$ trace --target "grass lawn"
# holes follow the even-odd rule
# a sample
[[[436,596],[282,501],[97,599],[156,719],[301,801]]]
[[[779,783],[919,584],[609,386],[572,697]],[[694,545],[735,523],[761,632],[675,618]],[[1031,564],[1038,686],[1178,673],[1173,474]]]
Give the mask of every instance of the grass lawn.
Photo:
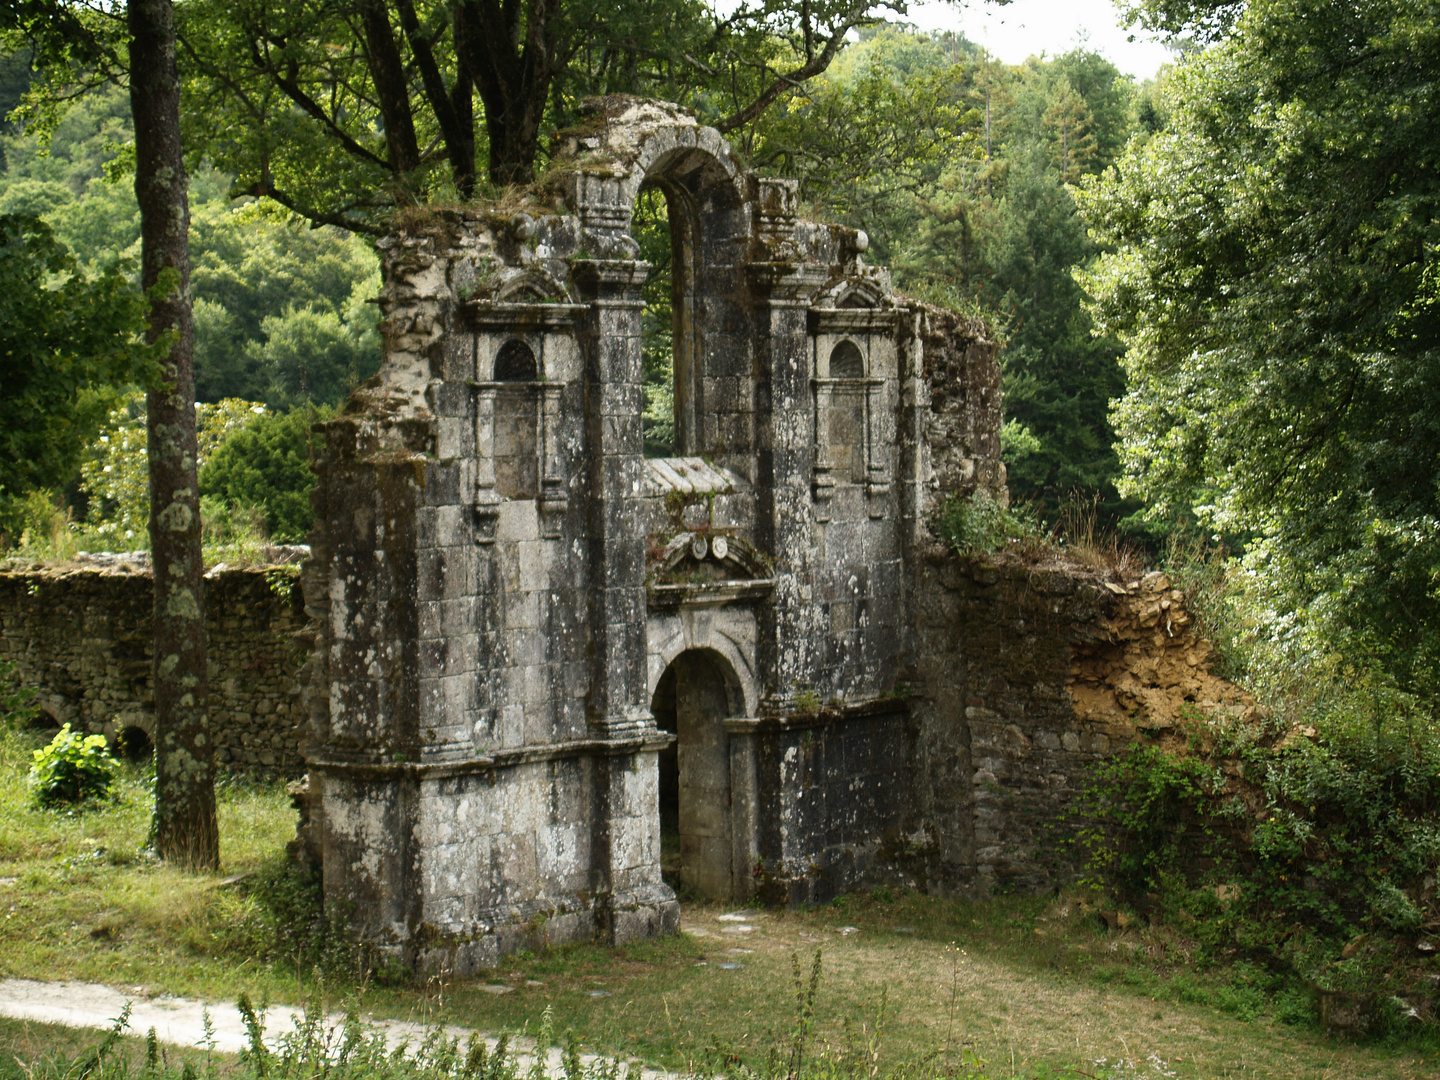
[[[983,1059],[986,1076],[1095,1075],[1097,1059],[1135,1059],[1145,1075],[1152,1054],[1178,1077],[1414,1078],[1440,1075],[1440,1056],[1432,1042],[1360,1047],[1276,1016],[1300,1015],[1302,1003],[1271,1000],[1261,990],[1260,972],[1196,972],[1176,944],[1142,931],[1111,932],[1068,898],[1007,898],[973,905],[885,889],[811,910],[727,912],[724,908],[687,904],[680,936],[614,951],[589,945],[509,958],[491,978],[466,982],[435,979],[416,987],[361,986],[296,971],[273,948],[273,927],[243,885],[226,881],[275,859],[293,832],[294,816],[280,785],[226,784],[220,792],[223,867],[218,875],[181,874],[139,854],[150,822],[141,774],[127,774],[115,805],[71,816],[30,809],[23,779],[33,738],[5,734],[0,743],[0,977],[91,980],[133,990],[232,1002],[242,991],[258,1001],[348,1003],[373,1016],[454,1024],[486,1031],[536,1029],[547,1006],[557,1030],[574,1029],[590,1047],[673,1067],[699,1061],[754,1060],[789,1037],[797,1011],[793,964],[807,981],[815,950],[822,955],[816,1024],[819,1046],[864,1048],[877,1038],[882,1063],[940,1051],[936,1074],[981,1075],[965,1063]],[[0,1080],[48,1040],[85,1045],[42,1026],[0,1022]]]

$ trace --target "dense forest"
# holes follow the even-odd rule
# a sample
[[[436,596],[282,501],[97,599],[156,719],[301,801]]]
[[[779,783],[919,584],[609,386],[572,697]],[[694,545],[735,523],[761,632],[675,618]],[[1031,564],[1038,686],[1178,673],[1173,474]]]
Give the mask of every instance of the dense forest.
[[[501,5],[439,5],[190,3],[177,4],[190,197],[201,494],[212,541],[305,536],[309,425],[377,368],[375,241],[390,214],[424,203],[491,199],[544,169],[548,135],[568,124],[585,94],[626,91],[679,101],[721,129],[755,170],[798,178],[807,214],[863,228],[904,292],[982,315],[1001,339],[1011,508],[991,508],[990,548],[1077,546],[1056,524],[1076,505],[1182,585],[1230,675],[1263,702],[1265,721],[1244,731],[1196,711],[1185,754],[1146,748],[1118,758],[1092,794],[1110,824],[1092,855],[1096,877],[1157,919],[1188,927],[1211,957],[1252,961],[1283,993],[1362,989],[1396,1018],[1440,927],[1440,531],[1440,169],[1440,1],[1132,0],[1116,4],[1131,23],[1169,36],[1176,61],[1142,84],[1084,47],[1010,66],[956,33],[923,33],[897,20],[902,3],[743,4],[724,18],[701,0],[531,0],[535,48],[518,51],[466,21]],[[42,35],[10,26],[0,61],[0,353],[0,530],[4,544],[37,555],[144,545],[145,520],[143,298],[134,285],[140,214],[129,182],[134,150],[120,54],[101,14],[77,66],[36,63]],[[669,245],[663,196],[649,191],[637,211],[636,233],[649,262],[645,347],[647,452],[663,455],[671,441]]]

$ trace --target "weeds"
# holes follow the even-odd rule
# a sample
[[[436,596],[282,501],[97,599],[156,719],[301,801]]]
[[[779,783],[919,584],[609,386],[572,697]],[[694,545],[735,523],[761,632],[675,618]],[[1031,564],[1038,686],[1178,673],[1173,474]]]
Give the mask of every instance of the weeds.
[[[109,752],[107,741],[103,735],[94,734],[86,736],[73,731],[67,721],[46,747],[33,751],[33,764],[28,777],[28,783],[35,805],[46,808],[65,806],[78,807],[112,798],[118,765]]]
[[[1145,553],[1102,524],[1098,493],[1092,493],[1088,499],[1078,489],[1070,493],[1061,505],[1056,527],[1070,557],[1091,570],[1114,573],[1123,579],[1140,576],[1146,570],[1147,560]]]
[[[999,551],[1013,545],[1030,546],[1045,544],[1047,537],[1030,508],[1010,506],[995,499],[988,490],[980,489],[968,497],[954,496],[940,507],[933,524],[935,530],[959,555],[972,555]]]

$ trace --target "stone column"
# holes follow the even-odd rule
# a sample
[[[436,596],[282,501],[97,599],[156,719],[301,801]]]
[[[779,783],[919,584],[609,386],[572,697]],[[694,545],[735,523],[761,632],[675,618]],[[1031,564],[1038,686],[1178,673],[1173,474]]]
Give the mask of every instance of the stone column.
[[[757,746],[758,718],[730,718],[723,722],[729,741],[732,851],[732,891],[735,900],[741,902],[750,900],[755,892],[755,866],[760,860],[758,832],[759,816],[759,794],[757,768]]]
[[[750,269],[761,368],[769,375],[768,411],[762,416],[758,475],[757,544],[774,556],[775,591],[760,620],[758,648],[760,668],[773,674],[763,693],[770,698],[788,702],[797,685],[809,687],[814,681],[816,628],[813,624],[811,565],[814,543],[814,514],[810,489],[815,456],[810,336],[806,325],[809,299],[826,278],[826,268],[810,264],[772,261],[751,264]]]
[[[617,259],[577,261],[572,271],[591,308],[583,336],[587,344],[586,434],[589,475],[588,541],[590,576],[591,681],[586,714],[592,733],[607,745],[595,757],[597,802],[594,858],[609,893],[597,903],[597,917],[606,936],[614,945],[678,929],[678,905],[660,875],[657,752],[670,738],[656,731],[649,709],[645,642],[647,611],[642,490],[643,473],[641,319],[644,305],[641,290],[650,266],[643,262]]]
[[[632,260],[591,260],[575,263],[574,275],[589,300],[586,412],[590,511],[587,525],[591,578],[590,624],[594,645],[587,719],[596,733],[611,739],[642,734],[653,727],[646,698],[647,678],[644,644],[646,631],[645,553],[642,489],[643,475],[641,317],[644,305],[641,290],[650,266]]]

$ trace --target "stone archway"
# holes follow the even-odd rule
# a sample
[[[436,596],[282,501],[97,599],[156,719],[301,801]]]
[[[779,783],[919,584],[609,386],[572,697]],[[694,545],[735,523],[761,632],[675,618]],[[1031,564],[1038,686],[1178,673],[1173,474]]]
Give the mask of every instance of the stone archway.
[[[730,899],[733,895],[732,872],[733,851],[729,738],[724,721],[739,709],[737,678],[725,658],[713,650],[691,649],[674,658],[659,681],[651,704],[657,727],[676,735],[676,741],[658,755],[662,871],[671,887],[707,899]]]

